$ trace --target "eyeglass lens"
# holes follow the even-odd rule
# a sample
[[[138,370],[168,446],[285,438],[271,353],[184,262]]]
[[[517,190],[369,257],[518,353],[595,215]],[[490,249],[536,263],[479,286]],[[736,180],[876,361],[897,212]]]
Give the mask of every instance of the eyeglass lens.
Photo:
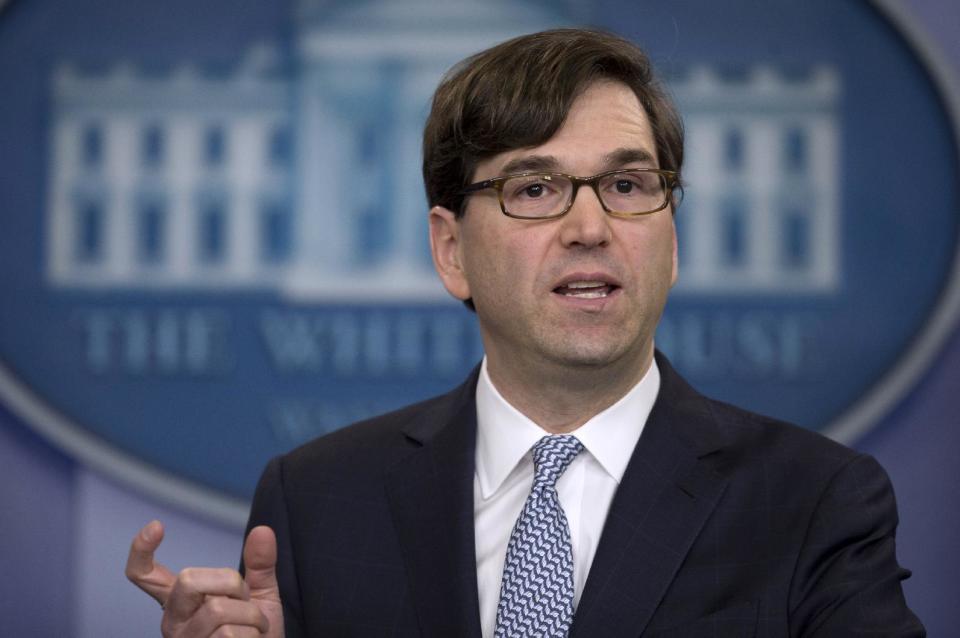
[[[565,176],[553,174],[514,176],[503,183],[502,195],[504,208],[507,213],[518,216],[536,218],[557,215],[564,211],[571,202],[574,190],[573,182]],[[629,171],[600,176],[596,181],[598,194],[606,208],[614,212],[629,214],[639,214],[653,211],[663,207],[667,193],[664,178],[656,172]]]

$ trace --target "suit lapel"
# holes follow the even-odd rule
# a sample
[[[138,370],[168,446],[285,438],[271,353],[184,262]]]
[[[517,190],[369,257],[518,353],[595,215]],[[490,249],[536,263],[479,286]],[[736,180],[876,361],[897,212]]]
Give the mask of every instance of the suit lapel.
[[[680,378],[665,358],[657,354],[662,383],[659,395],[612,503],[570,634],[572,638],[599,636],[636,638],[642,633],[726,487],[726,480],[712,469],[708,456],[724,446],[725,438],[706,401]],[[424,638],[453,636],[480,638],[474,534],[473,483],[476,433],[475,372],[437,411],[404,429],[415,449],[403,461],[386,472],[386,490],[409,578],[414,605]]]
[[[658,355],[661,383],[659,395],[612,503],[596,554],[574,620],[571,637],[636,637],[641,634],[664,595],[697,536],[725,489],[726,483],[703,458],[724,445],[722,430],[713,421],[707,403],[676,374],[665,359]]]
[[[473,490],[474,456],[476,433],[475,372],[465,384],[451,393],[449,405],[406,429],[406,435],[416,447],[412,454],[386,473],[386,488],[411,587],[411,592],[422,634],[425,638],[456,636],[480,638],[474,534]]]

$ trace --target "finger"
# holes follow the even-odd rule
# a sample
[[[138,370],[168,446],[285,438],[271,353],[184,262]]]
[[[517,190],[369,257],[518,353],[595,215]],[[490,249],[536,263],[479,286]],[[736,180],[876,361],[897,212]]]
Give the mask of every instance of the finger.
[[[137,576],[148,574],[154,569],[154,553],[162,541],[164,533],[163,525],[155,519],[143,527],[132,541],[126,567],[126,575],[132,580]]]
[[[276,538],[272,529],[266,526],[259,526],[250,531],[244,546],[243,555],[246,581],[250,588],[252,597],[263,599],[279,600],[279,588],[276,576],[277,550]]]
[[[183,635],[209,636],[222,626],[250,627],[256,629],[256,635],[268,632],[270,624],[267,618],[254,602],[237,600],[220,596],[207,596],[205,601],[197,611],[184,626]]]
[[[204,604],[207,596],[223,596],[240,600],[250,600],[249,589],[240,574],[235,570],[227,568],[186,568],[178,575],[165,605],[166,613],[176,622],[184,622]]]
[[[154,520],[144,526],[132,541],[125,570],[128,579],[163,604],[167,597],[176,577],[165,567],[154,560],[154,555],[164,536],[164,529],[160,521]]]

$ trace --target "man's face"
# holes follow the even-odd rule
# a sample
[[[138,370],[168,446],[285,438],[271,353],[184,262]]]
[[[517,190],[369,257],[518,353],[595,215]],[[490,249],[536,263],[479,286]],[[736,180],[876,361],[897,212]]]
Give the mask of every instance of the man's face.
[[[559,219],[533,221],[512,219],[502,214],[494,188],[470,195],[464,216],[456,221],[451,211],[437,207],[431,211],[431,242],[437,269],[448,291],[459,299],[473,298],[491,370],[507,366],[519,371],[551,365],[567,368],[619,365],[642,372],[652,356],[654,331],[677,273],[676,238],[671,208],[626,220],[606,215],[592,188],[580,188],[570,211]],[[648,119],[632,90],[619,82],[601,81],[592,85],[575,101],[561,129],[544,145],[505,152],[478,164],[473,182],[530,169],[587,176],[618,168],[656,167],[656,148]]]

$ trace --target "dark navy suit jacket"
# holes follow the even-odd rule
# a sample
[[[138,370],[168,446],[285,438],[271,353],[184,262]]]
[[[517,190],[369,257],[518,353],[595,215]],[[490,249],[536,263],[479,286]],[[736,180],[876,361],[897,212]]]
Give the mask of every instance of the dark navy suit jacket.
[[[658,353],[662,387],[612,504],[571,630],[573,638],[796,636],[923,636],[923,627],[905,605],[900,582],[910,574],[896,562],[894,536],[898,519],[891,483],[876,461],[814,433],[705,398],[692,389]],[[339,430],[269,462],[257,489],[248,525],[270,524],[278,535],[278,571],[288,637],[480,637],[474,543],[473,486],[476,428],[476,372],[452,393]]]

